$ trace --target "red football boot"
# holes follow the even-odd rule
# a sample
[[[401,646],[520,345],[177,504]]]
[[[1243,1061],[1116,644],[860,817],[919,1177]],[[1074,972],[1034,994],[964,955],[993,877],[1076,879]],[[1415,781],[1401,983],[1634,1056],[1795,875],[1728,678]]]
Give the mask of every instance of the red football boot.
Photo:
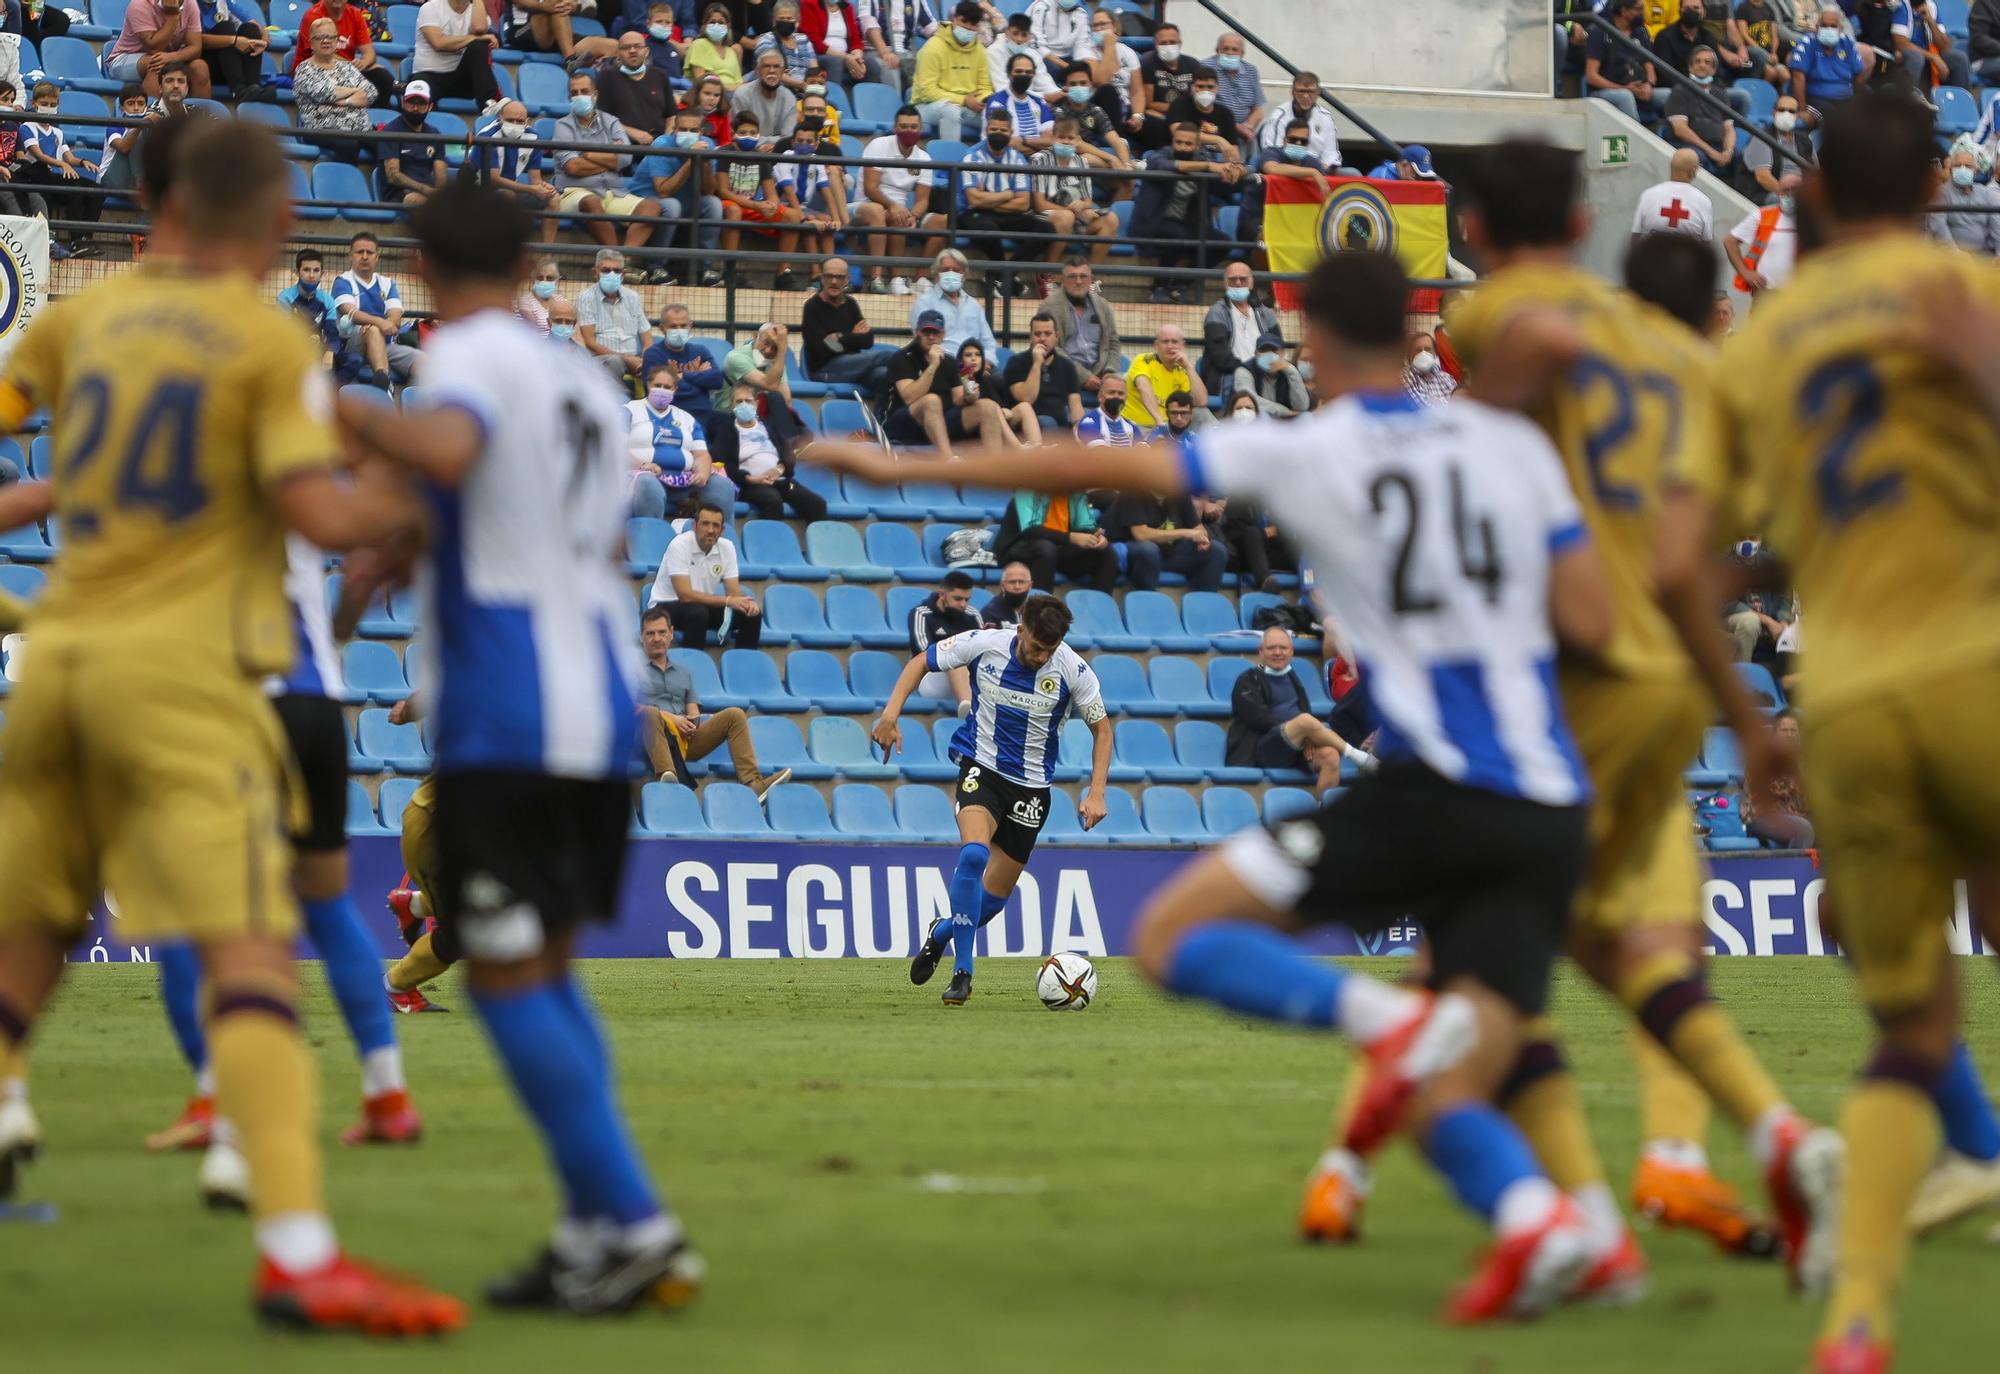
[[[423,1122],[414,1107],[406,1090],[399,1089],[364,1099],[361,1117],[340,1135],[340,1143],[347,1146],[370,1144],[412,1144],[421,1139]]]
[[[196,1095],[189,1099],[179,1117],[169,1127],[146,1138],[144,1147],[151,1152],[181,1150],[199,1151],[207,1149],[212,1139],[214,1116],[214,1098],[208,1095]]]
[[[1561,1199],[1541,1225],[1495,1241],[1482,1259],[1479,1271],[1453,1294],[1443,1318],[1452,1325],[1535,1317],[1572,1293],[1593,1266],[1593,1256],[1581,1215],[1567,1198]]]
[[[353,1331],[373,1337],[433,1335],[458,1330],[465,1322],[465,1308],[454,1298],[428,1290],[413,1281],[387,1276],[343,1255],[319,1271],[303,1275],[288,1274],[266,1259],[261,1261],[253,1296],[255,1310],[266,1322],[304,1330]]]
[[[1812,1297],[1823,1296],[1831,1284],[1837,1239],[1838,1212],[1845,1157],[1845,1145],[1837,1132],[1793,1115],[1777,1127],[1774,1152],[1765,1177],[1793,1289]]]
[[[1845,1336],[1837,1340],[1822,1339],[1814,1344],[1811,1374],[1888,1374],[1893,1365],[1893,1349],[1887,1341],[1875,1338],[1864,1324],[1857,1323]]]

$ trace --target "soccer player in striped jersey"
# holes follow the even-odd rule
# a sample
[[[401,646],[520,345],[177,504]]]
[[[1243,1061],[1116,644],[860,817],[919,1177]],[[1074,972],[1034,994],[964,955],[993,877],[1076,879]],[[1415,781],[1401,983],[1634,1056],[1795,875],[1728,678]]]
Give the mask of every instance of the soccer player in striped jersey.
[[[1055,490],[1114,489],[1240,497],[1275,509],[1318,573],[1318,589],[1357,647],[1380,721],[1380,767],[1317,814],[1246,832],[1186,868],[1149,900],[1137,939],[1140,966],[1167,989],[1267,1019],[1345,1033],[1368,1050],[1373,1078],[1360,1116],[1376,1140],[1408,1123],[1425,1153],[1464,1203],[1492,1226],[1496,1242],[1477,1275],[1453,1297],[1446,1317],[1463,1323],[1529,1315],[1589,1290],[1597,1253],[1583,1214],[1542,1171],[1524,1137],[1493,1104],[1531,1020],[1541,1014],[1585,859],[1590,787],[1555,686],[1556,648],[1595,654],[1611,639],[1611,604],[1600,565],[1553,446],[1527,420],[1471,401],[1421,408],[1401,386],[1409,283],[1391,255],[1343,252],[1317,265],[1304,287],[1305,333],[1326,408],[1290,423],[1262,422],[1121,450],[1065,442],[1011,456],[961,458],[959,477]],[[1407,919],[1419,915],[1431,948],[1436,998],[1347,972],[1296,947],[1291,935],[1329,921],[1366,933]],[[881,480],[891,465],[857,446],[821,446],[814,458]]]
[[[441,324],[426,352],[426,404],[399,412],[363,404],[337,405],[351,443],[414,471],[424,482],[433,512],[433,541],[418,579],[428,627],[425,692],[435,694],[437,871],[433,905],[463,947],[472,1002],[553,1163],[566,1203],[548,1243],[525,1268],[488,1286],[494,1306],[608,1315],[648,1304],[671,1309],[694,1299],[702,1270],[676,1216],[661,1203],[620,1110],[608,1046],[570,964],[581,925],[614,918],[630,812],[626,772],[637,743],[630,591],[623,574],[627,421],[617,392],[581,352],[549,342],[511,313],[530,221],[517,203],[495,190],[461,182],[436,193],[411,215]]]
[[[963,1006],[971,994],[976,932],[1000,914],[1017,884],[1047,817],[1062,725],[1072,714],[1086,723],[1094,738],[1090,781],[1078,813],[1084,829],[1093,828],[1106,814],[1105,790],[1114,737],[1095,673],[1063,640],[1072,622],[1068,608],[1054,596],[1036,594],[1024,602],[1014,628],[968,631],[932,644],[906,664],[871,735],[887,754],[901,748],[901,708],[928,674],[967,668],[971,687],[970,709],[952,738],[949,753],[961,770],[954,801],[962,844],[950,886],[951,916],[935,923],[911,965],[911,982],[928,983],[949,944],[954,950],[954,972],[941,1001],[948,1006]]]
[[[306,826],[292,836],[296,853],[294,879],[305,915],[306,933],[321,956],[334,997],[361,1061],[363,1100],[360,1120],[341,1134],[342,1144],[415,1143],[423,1125],[409,1097],[390,1009],[381,995],[380,957],[349,897],[346,833],[347,730],[341,703],[345,690],[323,586],[324,553],[296,534],[288,536],[285,586],[296,644],[292,669],[265,682],[305,787],[309,810]],[[203,1195],[214,1205],[247,1205],[248,1171],[234,1145],[232,1129],[214,1120],[212,1074],[199,1013],[200,969],[191,946],[176,944],[161,954],[161,995],[177,1042],[196,1079],[196,1093],[175,1125],[148,1140],[148,1149],[207,1148],[200,1179]]]

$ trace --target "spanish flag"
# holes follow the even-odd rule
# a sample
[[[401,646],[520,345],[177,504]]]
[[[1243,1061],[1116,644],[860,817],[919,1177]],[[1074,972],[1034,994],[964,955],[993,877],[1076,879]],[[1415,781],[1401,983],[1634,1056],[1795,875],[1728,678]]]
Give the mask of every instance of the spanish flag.
[[[1273,273],[1306,273],[1328,252],[1355,249],[1394,251],[1411,277],[1437,279],[1445,277],[1448,252],[1448,235],[1445,186],[1434,180],[1372,180],[1361,178],[1329,178],[1324,196],[1314,182],[1303,178],[1267,177],[1264,235]],[[1280,306],[1295,305],[1295,290],[1283,282],[1275,288]]]

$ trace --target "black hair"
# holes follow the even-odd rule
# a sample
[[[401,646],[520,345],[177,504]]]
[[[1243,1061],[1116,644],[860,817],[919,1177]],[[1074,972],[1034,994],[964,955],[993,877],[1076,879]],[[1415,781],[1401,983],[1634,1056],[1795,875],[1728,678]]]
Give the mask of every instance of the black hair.
[[[697,521],[704,514],[713,513],[727,525],[728,518],[722,507],[711,502],[704,502],[697,508],[696,517]]]
[[[906,116],[922,119],[922,113],[914,104],[905,104],[897,109],[892,119],[900,119]]]
[[[941,584],[943,588],[950,590],[969,590],[975,585],[974,580],[969,574],[958,570],[948,571],[942,580]]]
[[[195,120],[191,116],[183,115],[152,122],[139,146],[137,177],[141,200],[156,211],[162,205],[175,177],[176,148]]]
[[[122,87],[117,94],[116,101],[121,105],[128,100],[147,100],[148,96],[142,86],[135,84],[129,84]]]
[[[1489,241],[1496,248],[1552,247],[1566,244],[1570,239],[1572,210],[1579,193],[1580,167],[1577,153],[1537,139],[1516,137],[1475,151],[1458,186],[1482,220]]]
[[[746,125],[761,130],[761,123],[758,117],[753,111],[743,110],[736,113],[731,122],[732,129],[740,129]]]
[[[1931,111],[1905,92],[1872,90],[1834,104],[1822,122],[1817,178],[1824,189],[1825,206],[1838,220],[1861,221],[1914,216],[1930,202],[1935,154]]]
[[[1184,389],[1177,389],[1168,395],[1163,403],[1165,407],[1184,406],[1192,408],[1194,403],[1191,393]]]
[[[1332,253],[1316,265],[1308,275],[1303,287],[1302,306],[1306,318],[1329,331],[1341,343],[1366,350],[1401,351],[1406,340],[1409,281],[1399,261],[1391,253],[1357,250]]]
[[[1312,129],[1310,121],[1295,119],[1288,122],[1284,130],[1284,135],[1289,135],[1295,132],[1304,132],[1310,137]]]
[[[355,233],[350,237],[350,248],[364,241],[375,243],[379,246],[379,239],[372,231],[363,230]]]
[[[518,278],[532,223],[517,198],[483,183],[460,180],[448,184],[415,207],[411,215],[412,230],[420,245],[428,274],[450,278],[513,282]]]
[[[983,7],[975,0],[960,0],[952,9],[951,19],[959,20],[976,29],[985,17]]]
[[[659,603],[649,607],[641,614],[641,629],[656,620],[665,620],[671,625],[671,616],[664,603]]]
[[[295,256],[295,271],[310,263],[316,263],[324,265],[324,258],[318,249],[307,248],[299,251]]]
[[[1072,623],[1072,613],[1065,603],[1050,593],[1031,594],[1022,605],[1018,618],[1019,623],[1037,643],[1054,646],[1061,643]]]
[[[1623,265],[1624,284],[1642,299],[1661,308],[1696,332],[1704,331],[1713,306],[1719,260],[1708,243],[1685,234],[1656,231],[1641,236],[1628,248]]]
[[[1072,61],[1064,69],[1063,75],[1066,81],[1068,77],[1080,73],[1093,78],[1093,85],[1095,84],[1093,71],[1089,64],[1079,61]]]
[[[1030,319],[1030,329],[1034,324],[1045,322],[1052,326],[1056,325],[1055,317],[1046,310],[1038,310]]]

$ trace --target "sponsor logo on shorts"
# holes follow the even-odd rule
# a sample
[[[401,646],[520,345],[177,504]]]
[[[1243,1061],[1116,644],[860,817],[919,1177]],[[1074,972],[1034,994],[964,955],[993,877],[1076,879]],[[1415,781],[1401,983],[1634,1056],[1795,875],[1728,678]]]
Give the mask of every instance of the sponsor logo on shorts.
[[[1039,827],[1043,822],[1045,811],[1045,801],[1039,796],[1017,799],[1010,809],[1010,816],[1013,821],[1024,826]]]
[[[981,767],[976,765],[967,770],[961,781],[961,791],[969,794],[978,791]]]

